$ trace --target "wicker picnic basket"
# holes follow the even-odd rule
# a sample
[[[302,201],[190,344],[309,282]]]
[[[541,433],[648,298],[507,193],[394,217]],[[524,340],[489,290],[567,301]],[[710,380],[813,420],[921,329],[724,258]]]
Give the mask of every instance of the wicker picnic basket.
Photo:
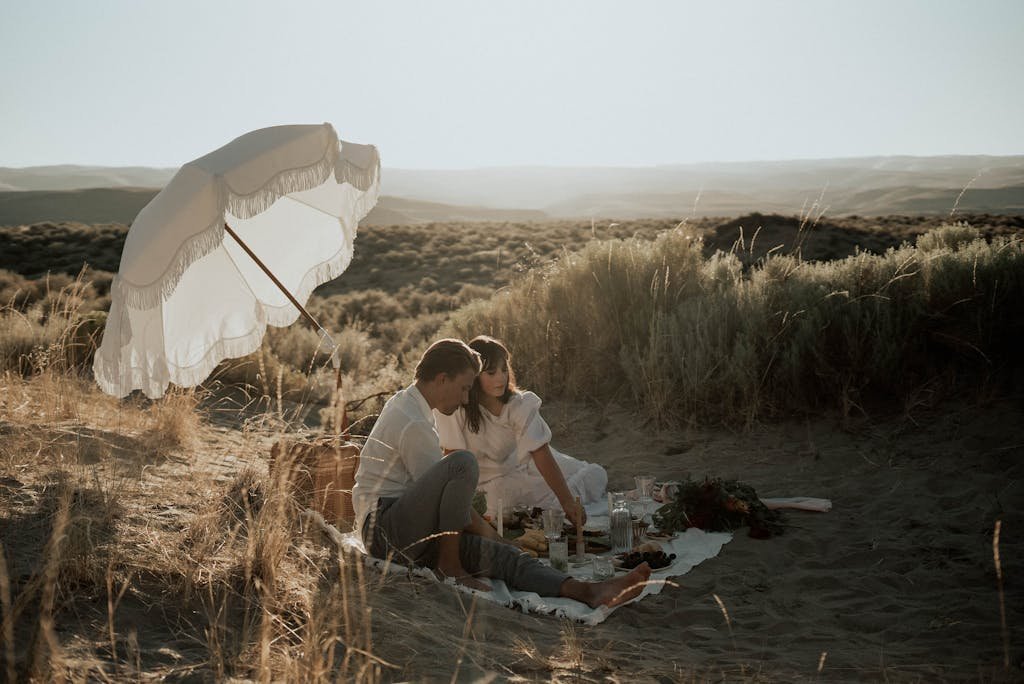
[[[325,520],[342,530],[349,530],[355,521],[351,494],[359,462],[360,446],[342,438],[330,437],[321,437],[316,439],[294,440],[283,439],[274,444],[271,450],[270,471],[272,479],[283,468],[287,469],[287,480],[289,489],[298,505],[309,508],[321,514]]]

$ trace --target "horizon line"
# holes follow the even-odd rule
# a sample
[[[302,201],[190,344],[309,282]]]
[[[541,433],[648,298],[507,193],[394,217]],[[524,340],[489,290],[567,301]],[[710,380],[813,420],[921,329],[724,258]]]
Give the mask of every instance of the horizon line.
[[[867,160],[876,159],[938,159],[961,158],[1005,158],[1024,157],[1024,151],[1002,154],[980,153],[947,153],[926,155],[914,154],[870,154],[851,156],[819,157],[768,158],[735,160],[711,160],[684,162],[665,162],[646,164],[608,164],[592,165],[570,164],[527,164],[486,165],[445,168],[434,167],[396,166],[390,167],[382,162],[382,167],[397,171],[428,172],[467,172],[493,170],[511,170],[515,169],[546,170],[658,169],[693,166],[788,163]],[[16,171],[58,168],[102,169],[131,169],[176,170],[188,162],[175,166],[153,166],[141,164],[125,164],[115,165],[66,162],[23,166],[0,166],[1,170]]]

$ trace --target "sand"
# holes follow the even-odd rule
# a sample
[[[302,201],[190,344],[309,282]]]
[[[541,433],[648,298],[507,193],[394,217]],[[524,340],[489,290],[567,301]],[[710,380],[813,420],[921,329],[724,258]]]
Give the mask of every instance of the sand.
[[[980,405],[948,404],[893,418],[788,420],[739,430],[658,431],[622,411],[551,402],[544,407],[560,450],[607,466],[612,488],[628,488],[634,474],[644,471],[665,479],[707,475],[738,478],[755,486],[762,496],[815,496],[833,500],[831,513],[787,512],[787,533],[768,540],[753,540],[740,529],[717,557],[704,562],[661,593],[620,609],[601,625],[588,627],[479,602],[428,580],[406,576],[369,576],[373,654],[385,663],[379,673],[384,680],[448,680],[577,681],[1018,681],[1024,678],[1024,405],[1003,399]],[[204,491],[222,491],[247,464],[265,465],[267,446],[228,425],[204,427],[194,454],[147,465],[139,491],[157,492],[162,499],[126,504],[137,533],[161,529],[172,538],[202,509]],[[115,627],[124,639],[119,648],[153,677],[215,679],[202,631],[203,613],[163,590],[158,578],[136,577],[117,609]],[[102,593],[59,616],[58,629],[66,654],[106,660],[106,599]],[[1000,551],[1006,631],[1001,627],[999,586],[993,558],[993,528],[1001,520]],[[40,551],[6,548],[17,585],[19,556],[29,560]],[[146,447],[125,438],[123,452]],[[20,474],[19,488],[31,489],[27,476]]]
[[[598,627],[583,627],[484,604],[476,605],[460,671],[468,678],[495,671],[500,677],[580,680],[747,679],[774,681],[939,681],[1024,679],[1024,514],[1024,433],[1021,404],[999,403],[980,407],[949,406],[899,419],[849,422],[833,419],[760,425],[748,431],[701,430],[661,433],[640,427],[626,413],[611,411],[602,416],[565,406],[548,407],[558,446],[577,456],[602,462],[608,468],[612,487],[625,487],[640,470],[666,478],[707,475],[739,478],[755,486],[762,496],[817,496],[833,499],[831,513],[787,512],[788,531],[771,540],[753,540],[741,529],[719,555],[677,580],[681,585],[619,610]],[[380,597],[386,610],[405,611],[396,624],[374,620],[380,654],[412,677],[450,677],[457,653],[435,651],[437,632],[458,632],[464,621],[460,599],[407,583],[387,587]],[[1004,670],[1004,645],[992,536],[996,518],[1001,519],[1000,549],[1010,669]],[[397,638],[410,623],[429,624],[430,636]]]

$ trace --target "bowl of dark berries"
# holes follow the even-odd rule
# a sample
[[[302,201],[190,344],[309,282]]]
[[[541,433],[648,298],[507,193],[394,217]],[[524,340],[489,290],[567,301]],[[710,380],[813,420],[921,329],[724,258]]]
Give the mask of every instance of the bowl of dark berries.
[[[671,565],[676,558],[676,554],[666,554],[657,542],[648,542],[638,546],[626,553],[621,553],[615,556],[614,565],[624,570],[630,570],[646,562],[652,570],[662,569]]]

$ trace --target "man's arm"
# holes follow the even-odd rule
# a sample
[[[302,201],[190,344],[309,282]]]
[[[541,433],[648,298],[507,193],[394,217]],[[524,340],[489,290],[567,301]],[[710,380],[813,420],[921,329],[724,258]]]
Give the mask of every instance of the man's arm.
[[[418,480],[429,468],[441,461],[443,455],[436,433],[433,428],[424,421],[413,421],[406,426],[401,435],[398,447],[399,456],[402,460],[409,474],[414,481]]]

